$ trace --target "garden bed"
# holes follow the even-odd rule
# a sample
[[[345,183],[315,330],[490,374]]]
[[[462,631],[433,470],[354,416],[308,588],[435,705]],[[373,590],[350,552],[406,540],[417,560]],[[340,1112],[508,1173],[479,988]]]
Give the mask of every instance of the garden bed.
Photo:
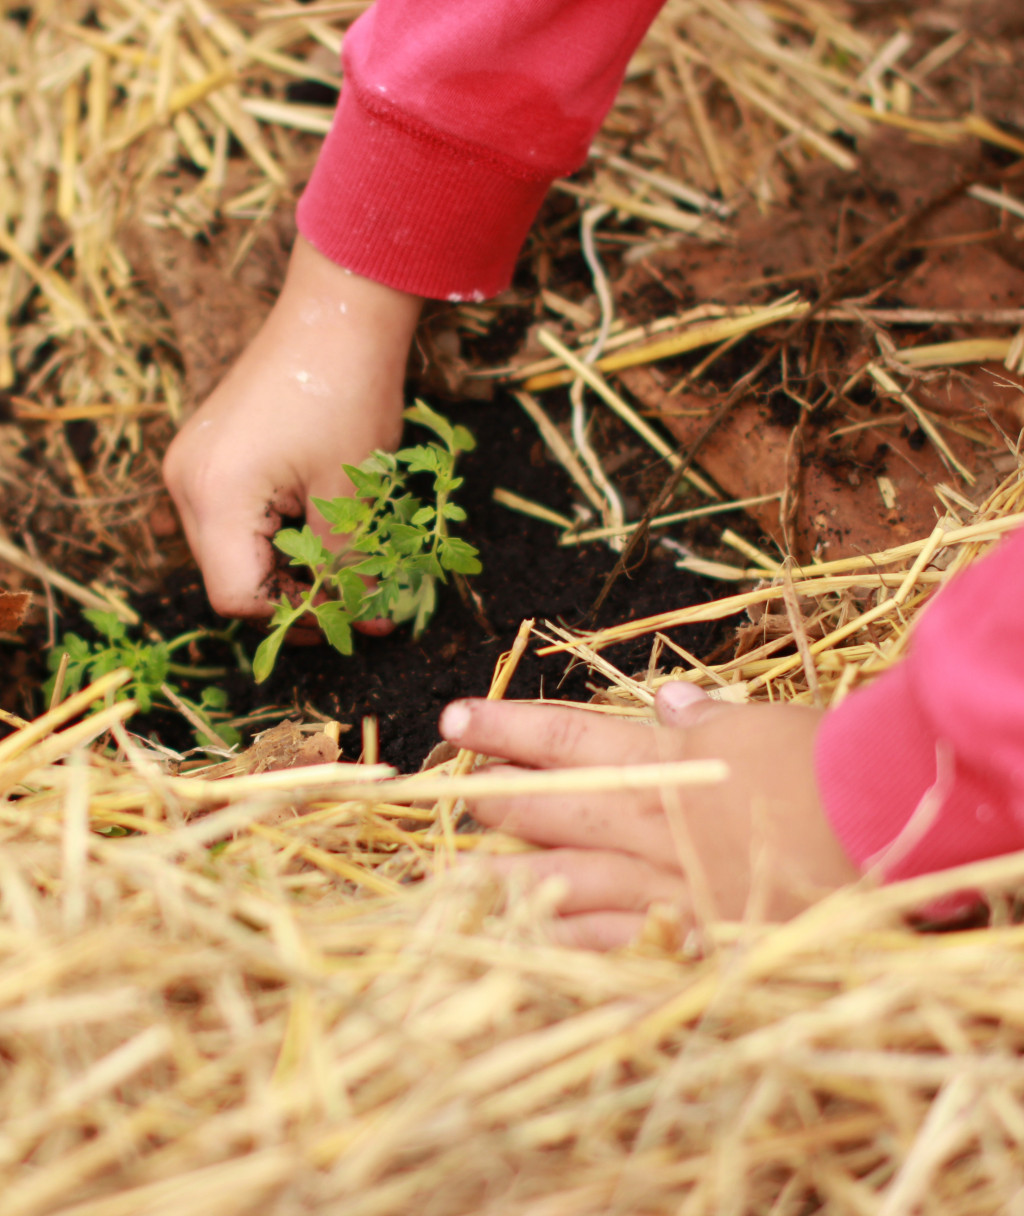
[[[362,6],[104,2],[9,9],[0,26],[0,392],[0,664],[0,1206],[4,1216],[167,1216],[344,1213],[1009,1212],[1020,1199],[1024,1093],[1019,855],[887,888],[844,889],[787,926],[705,924],[683,944],[655,914],[634,949],[603,958],[550,944],[551,891],[507,887],[457,857],[515,847],[456,813],[470,757],[434,750],[438,710],[459,695],[546,696],[643,719],[660,681],[682,677],[731,698],[832,704],[900,658],[915,617],[945,580],[1019,523],[1024,251],[1024,32],[1010,3],[934,4],[671,2],[643,45],[585,171],[553,189],[509,291],[494,302],[435,307],[421,328],[408,389],[474,430],[479,447],[465,462],[465,535],[482,549],[483,574],[445,592],[437,619],[420,638],[361,639],[352,658],[295,646],[263,687],[245,672],[260,632],[198,642],[189,665],[225,670],[180,681],[193,704],[210,682],[229,695],[207,724],[241,743],[218,747],[178,705],[133,718],[113,675],[73,697],[45,693],[46,652],[102,608],[151,641],[224,626],[211,615],[159,477],[159,458],[179,422],[221,376],[271,303],[293,234],[291,212],[331,113],[341,32]],[[965,885],[990,895],[989,927],[939,936],[911,931],[907,914]]]

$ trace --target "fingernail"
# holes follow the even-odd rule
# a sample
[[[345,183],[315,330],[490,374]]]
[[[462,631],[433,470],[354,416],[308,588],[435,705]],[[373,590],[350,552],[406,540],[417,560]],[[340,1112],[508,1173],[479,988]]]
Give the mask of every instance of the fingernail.
[[[667,708],[675,710],[683,709],[707,699],[707,694],[695,685],[687,681],[675,680],[662,685],[658,690],[657,697]]]
[[[463,701],[456,701],[449,704],[442,713],[439,725],[442,736],[451,742],[457,743],[465,732],[469,725],[471,714],[468,704]]]

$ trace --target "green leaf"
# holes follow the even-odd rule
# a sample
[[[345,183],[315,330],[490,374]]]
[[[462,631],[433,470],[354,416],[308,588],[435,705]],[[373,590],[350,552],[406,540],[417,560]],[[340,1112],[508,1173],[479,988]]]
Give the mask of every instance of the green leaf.
[[[96,653],[89,664],[90,672],[90,678],[94,680],[102,675],[108,674],[123,666],[132,667],[131,659],[120,651],[112,649],[104,649]],[[123,693],[123,689],[118,691]]]
[[[356,493],[360,498],[373,499],[381,498],[387,494],[387,489],[384,479],[379,472],[372,471],[361,467],[345,465],[344,470],[352,482]]]
[[[423,426],[432,431],[440,437],[450,452],[454,446],[454,433],[452,425],[442,416],[421,400],[417,400],[414,405],[404,412],[404,416],[407,420]]]
[[[68,666],[65,673],[64,688],[64,695],[68,696],[78,691],[90,681],[89,671],[90,663],[86,661],[78,662],[71,661]],[[46,689],[47,699],[51,696],[55,686],[56,674],[53,679],[48,682]]]
[[[225,722],[219,722],[215,729],[217,734],[224,742],[229,747],[234,747],[241,743],[242,739],[240,731]],[[196,732],[196,741],[199,746],[209,747],[209,740],[201,736]]]
[[[301,613],[301,609],[294,607],[287,599],[283,598],[274,604],[274,612],[269,622],[271,628],[283,625],[288,628]]]
[[[435,553],[427,552],[407,558],[403,563],[403,569],[411,574],[415,572],[421,576],[430,576],[445,581],[444,569]]]
[[[70,660],[82,660],[88,657],[92,654],[92,648],[86,640],[72,633],[65,636],[64,642],[65,648],[68,651]]]
[[[391,511],[393,518],[402,523],[408,524],[412,522],[414,517],[423,508],[420,498],[407,494],[398,499],[392,500]],[[389,519],[385,516],[379,520],[378,526],[381,531],[388,531],[391,525]]]
[[[357,619],[362,621],[386,618],[393,620],[398,620],[394,614],[393,607],[399,596],[401,588],[397,579],[384,579],[377,583],[373,590],[364,597]]]
[[[397,561],[394,556],[375,555],[369,557],[348,568],[356,573],[368,577],[374,577],[390,573]]]
[[[400,450],[397,454],[400,461],[407,466],[410,473],[426,472],[431,473],[438,473],[451,459],[435,444],[429,444]]]
[[[453,448],[454,452],[468,452],[474,450],[476,446],[475,438],[467,428],[458,424],[453,431]]]
[[[346,567],[336,572],[331,578],[331,582],[336,590],[338,596],[348,612],[353,616],[357,615],[367,592],[366,585],[353,568]]]
[[[283,529],[276,534],[273,542],[276,548],[290,558],[292,566],[303,564],[315,570],[318,565],[322,565],[329,557],[320,539],[313,532],[307,523],[301,530],[291,529]]]
[[[226,710],[228,703],[228,695],[224,689],[212,686],[207,686],[202,689],[200,700],[200,704],[203,708],[213,710]]]
[[[314,498],[313,502],[319,512],[331,526],[332,532],[342,534],[354,531],[357,526],[370,518],[371,506],[359,498],[340,498],[330,499]]]
[[[445,538],[441,543],[439,554],[441,563],[446,569],[468,575],[479,573],[482,568],[478,555],[478,550],[466,541],[456,537]]]
[[[443,476],[439,475],[435,480],[434,488],[439,497],[442,496],[448,497],[462,486],[464,480],[460,477],[448,476]]]
[[[436,580],[428,577],[419,582],[414,586],[407,586],[400,589],[391,612],[392,619],[399,623],[413,621],[413,635],[418,638],[436,609],[437,596],[436,591]]]
[[[262,640],[255,653],[252,665],[254,678],[257,684],[264,682],[272,672],[278,654],[284,639],[286,630],[278,627]]]
[[[353,648],[351,625],[351,617],[344,604],[336,600],[332,600],[317,605],[314,611],[318,621],[330,645],[343,655],[351,655]]]
[[[383,539],[380,529],[376,528],[368,531],[350,542],[350,553],[364,553],[370,555],[379,554],[384,548]]]
[[[137,673],[137,680],[155,690],[167,681],[170,658],[166,645],[161,643],[140,648],[131,665]]]
[[[422,634],[434,612],[437,604],[436,581],[428,578],[423,584],[417,599],[417,610],[412,629],[414,638],[418,638]]]
[[[58,669],[65,652],[68,656],[69,663],[86,658],[90,652],[87,644],[78,636],[72,633],[64,634],[64,636],[59,645],[49,651],[47,657],[47,665],[49,670],[55,673]]]
[[[358,466],[362,471],[390,475],[396,472],[398,464],[397,458],[395,453],[385,449],[375,449]]]
[[[407,556],[417,553],[422,547],[427,535],[423,529],[409,524],[396,523],[389,528],[389,539],[396,553]]]
[[[465,427],[455,427],[425,403],[418,402],[404,416],[429,430],[440,440],[407,447],[395,453],[377,450],[358,466],[342,465],[354,488],[354,496],[313,500],[334,534],[347,534],[349,553],[344,563],[313,536],[308,524],[300,531],[285,529],[274,543],[297,564],[305,564],[315,573],[314,585],[332,589],[333,599],[314,607],[312,589],[305,591],[294,607],[284,601],[276,607],[270,634],[258,648],[254,665],[254,677],[260,682],[270,674],[286,632],[305,611],[313,612],[331,643],[342,653],[352,653],[351,622],[382,616],[413,621],[417,633],[424,627],[436,604],[438,582],[444,582],[446,569],[475,574],[480,568],[476,550],[464,540],[444,537],[443,521],[463,522],[467,513],[447,496],[463,483],[454,473],[456,452],[472,450],[475,440]],[[406,490],[406,477],[420,473],[433,476],[432,495],[426,502]],[[91,654],[87,660],[93,668],[105,660]],[[376,586],[367,589],[364,579],[376,579]]]
[[[124,639],[127,632],[127,626],[114,612],[96,609],[86,609],[83,613],[84,618],[90,622],[99,634],[112,643]]]
[[[48,668],[54,674],[44,683],[43,692],[47,704],[51,700],[56,684],[56,675],[64,653],[68,653],[69,659],[64,675],[63,690],[65,697],[77,692],[87,681],[88,666],[91,659],[91,653],[87,644],[78,635],[66,634],[59,647],[50,650],[47,657]]]

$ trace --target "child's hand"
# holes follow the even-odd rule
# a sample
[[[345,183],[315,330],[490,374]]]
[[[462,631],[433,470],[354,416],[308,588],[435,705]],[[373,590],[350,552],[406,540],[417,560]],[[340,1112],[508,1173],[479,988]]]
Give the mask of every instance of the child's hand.
[[[352,487],[341,466],[360,463],[373,449],[397,446],[402,426],[402,390],[409,348],[423,301],[351,274],[331,263],[300,237],[295,245],[283,290],[262,328],[225,379],[180,431],[165,456],[164,474],[214,609],[224,615],[256,618],[270,615],[268,592],[276,596],[288,586],[267,587],[275,567],[270,539],[280,526],[281,516],[304,516],[326,541],[330,530],[310,500],[351,494]]]
[[[534,769],[718,758],[728,762],[732,776],[721,785],[681,788],[663,800],[658,792],[480,799],[471,808],[479,821],[547,849],[500,862],[502,868],[525,865],[539,878],[562,874],[570,889],[560,909],[559,938],[568,944],[602,949],[626,944],[637,934],[652,903],[668,903],[680,909],[682,929],[692,925],[702,895],[685,879],[679,844],[693,849],[716,914],[728,920],[742,917],[752,890],[766,897],[760,914],[775,920],[791,916],[825,892],[855,879],[858,873],[835,838],[821,808],[812,765],[813,740],[822,713],[796,706],[761,704],[733,706],[713,702],[688,683],[663,685],[655,701],[660,725],[650,726],[567,708],[479,700],[455,701],[441,716],[441,734],[454,744]]]

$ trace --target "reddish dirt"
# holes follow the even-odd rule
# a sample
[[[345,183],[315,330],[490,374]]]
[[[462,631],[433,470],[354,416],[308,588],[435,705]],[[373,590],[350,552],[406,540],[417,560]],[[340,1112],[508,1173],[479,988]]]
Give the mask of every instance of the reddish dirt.
[[[769,504],[750,513],[781,549],[805,560],[815,553],[827,558],[881,549],[928,534],[936,519],[935,483],[946,482],[967,489],[901,403],[888,397],[865,375],[847,392],[848,381],[893,340],[906,347],[976,336],[979,326],[953,323],[904,328],[876,322],[810,321],[803,325],[778,325],[747,339],[693,384],[678,388],[684,376],[708,351],[620,373],[623,385],[688,448],[702,437],[716,408],[771,345],[784,340],[785,354],[738,400],[700,449],[699,463],[731,497],[754,496],[788,490],[784,505]],[[1024,274],[1018,242],[992,208],[964,194],[967,183],[997,181],[998,165],[978,146],[950,150],[921,146],[898,135],[878,139],[862,150],[863,172],[855,175],[824,167],[798,184],[789,207],[766,218],[754,215],[739,223],[734,246],[690,245],[631,270],[619,284],[627,315],[639,323],[651,318],[652,295],[690,302],[762,305],[795,288],[808,300],[856,300],[861,308],[984,311],[1024,307]],[[1001,429],[1014,437],[1021,427],[1024,380],[997,365],[919,373],[908,388],[915,402],[935,418],[954,457],[985,487],[996,480],[991,458],[1007,451]],[[985,324],[984,333],[1012,335],[1016,327]],[[887,478],[896,501],[885,502],[877,479]],[[984,441],[964,437],[964,427]]]

